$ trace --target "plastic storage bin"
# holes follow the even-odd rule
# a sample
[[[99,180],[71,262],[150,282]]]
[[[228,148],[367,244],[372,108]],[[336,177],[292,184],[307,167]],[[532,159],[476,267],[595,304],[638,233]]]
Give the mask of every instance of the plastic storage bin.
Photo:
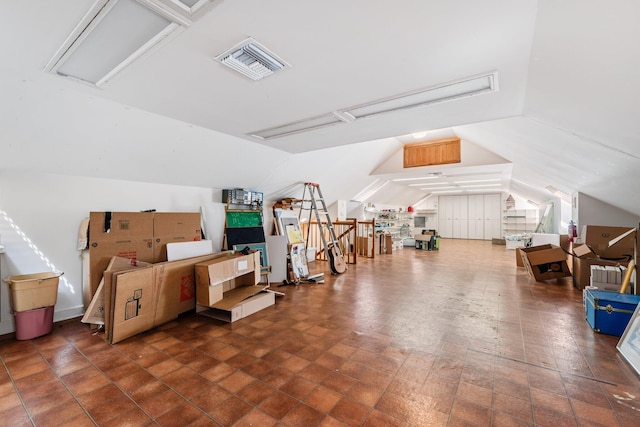
[[[64,273],[60,272],[46,272],[23,275],[11,276],[3,280],[9,285],[10,303],[14,315],[16,339],[25,340],[36,338],[47,334],[51,332],[53,324],[54,307],[57,301],[59,277]]]
[[[63,272],[47,272],[41,273],[11,276],[5,279],[5,282],[9,284],[10,298],[11,308],[15,311],[24,311],[56,305],[57,299],[57,294],[59,279]]]
[[[54,305],[48,307],[31,310],[14,312],[15,328],[16,330],[15,335],[17,340],[27,340],[39,337],[50,333],[53,325]]]

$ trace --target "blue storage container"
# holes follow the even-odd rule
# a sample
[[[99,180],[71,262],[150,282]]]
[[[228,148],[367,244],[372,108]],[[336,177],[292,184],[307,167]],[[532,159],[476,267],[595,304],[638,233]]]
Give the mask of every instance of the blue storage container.
[[[594,289],[586,289],[585,305],[586,319],[594,331],[605,334],[618,336],[622,335],[628,323],[640,300],[640,295],[632,295]]]

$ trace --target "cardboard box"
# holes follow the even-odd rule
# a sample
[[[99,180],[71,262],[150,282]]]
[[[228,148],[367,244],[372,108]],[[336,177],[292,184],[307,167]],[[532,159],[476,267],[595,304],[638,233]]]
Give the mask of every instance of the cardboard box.
[[[521,252],[521,248],[515,248],[516,258],[516,263],[517,267],[524,267],[523,256]]]
[[[621,336],[625,329],[640,300],[640,295],[631,295],[592,289],[587,289],[585,293],[585,305],[586,319],[594,331],[605,334],[617,336]]]
[[[201,239],[200,213],[116,212],[91,212],[89,223],[90,254],[89,267],[89,281],[91,296],[95,294],[103,274],[110,260],[114,256],[146,262],[155,263],[167,261],[166,244],[177,242],[192,241]]]
[[[524,266],[531,277],[537,281],[541,281],[571,276],[566,260],[566,254],[560,247],[548,244],[526,248],[520,248]]]
[[[153,259],[155,263],[160,262],[167,261],[167,243],[171,243],[197,241],[201,240],[202,233],[201,228],[201,217],[199,212],[172,213],[156,212],[153,216],[153,236],[154,252]]]
[[[588,245],[584,244],[574,244],[572,247],[573,254],[578,258],[584,258],[582,259],[591,258],[596,258],[595,254]]]
[[[602,258],[587,244],[572,243],[571,248],[574,255],[573,260],[573,267],[572,269],[574,286],[579,289],[583,289],[591,284],[591,267],[595,265],[606,266],[622,266],[626,267],[631,258],[625,257],[612,260]],[[597,227],[600,229],[606,228],[608,229],[617,227]],[[622,243],[625,239],[618,244],[626,245],[628,242]],[[615,235],[611,238],[615,238],[618,235]],[[629,229],[623,228],[625,231]],[[608,253],[611,254],[610,250]]]
[[[105,332],[107,340],[111,342],[114,318],[113,314],[114,310],[114,303],[116,280],[115,273],[142,268],[150,268],[152,264],[120,257],[112,257],[104,273],[101,282],[103,287],[102,294],[102,303],[100,299],[99,285],[98,291],[93,295],[92,304],[95,300],[97,305],[102,304],[104,308],[103,318],[105,327]]]
[[[153,263],[153,213],[149,212],[90,212],[90,240],[89,245],[90,259],[89,263],[91,296],[95,294],[103,274],[113,256],[129,259],[134,259],[145,262]]]
[[[195,307],[195,268],[196,264],[207,261],[220,254],[215,254],[181,260],[154,264],[144,267],[114,272],[108,272],[111,276],[111,312],[104,316],[111,315],[110,329],[107,334],[111,343],[116,343],[139,333],[177,318],[180,313]],[[109,275],[105,272],[105,286]]]
[[[253,286],[260,282],[260,253],[256,251],[248,255],[243,255],[229,251],[219,255],[218,257],[196,264],[195,268],[196,280],[196,300],[197,304],[210,307],[224,299],[231,296],[230,292],[237,288],[244,287]]]
[[[599,265],[604,266],[608,265],[615,266],[628,266],[628,261],[610,261],[597,258],[574,258],[573,263],[573,268],[574,286],[579,289],[583,289],[587,286],[590,286],[591,268],[594,265]]]
[[[234,322],[257,312],[275,304],[275,294],[271,292],[261,292],[242,301],[229,309],[209,308],[203,311],[199,312],[199,314],[227,322]]]
[[[613,239],[630,230],[633,227],[612,227],[588,225],[583,228],[583,240],[599,258],[612,260],[621,259],[632,259],[634,252],[634,248],[635,242],[633,233],[631,234],[617,243],[617,244],[609,248],[609,242]]]
[[[110,343],[116,343],[153,327],[156,307],[155,301],[156,295],[153,284],[153,271],[152,266],[140,269],[114,273],[115,287],[113,294],[113,322]]]
[[[196,304],[196,265],[202,262],[205,262],[220,254],[214,254],[174,261],[154,264],[154,287],[157,291],[156,306],[156,314],[154,318],[154,325],[159,325],[174,319],[180,314],[195,308]]]

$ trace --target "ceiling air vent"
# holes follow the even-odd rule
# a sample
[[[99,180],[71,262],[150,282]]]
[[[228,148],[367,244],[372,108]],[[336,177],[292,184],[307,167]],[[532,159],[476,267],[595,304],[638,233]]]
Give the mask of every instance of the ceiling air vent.
[[[254,40],[255,39],[249,38],[239,44],[216,57],[216,60],[255,81],[259,80],[291,66]]]

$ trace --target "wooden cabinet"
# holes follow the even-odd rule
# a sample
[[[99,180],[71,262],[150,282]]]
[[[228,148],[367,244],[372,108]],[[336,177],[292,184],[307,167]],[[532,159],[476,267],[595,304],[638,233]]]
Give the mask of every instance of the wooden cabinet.
[[[432,141],[409,144],[404,146],[404,168],[455,163],[461,163],[460,138],[449,138]]]

